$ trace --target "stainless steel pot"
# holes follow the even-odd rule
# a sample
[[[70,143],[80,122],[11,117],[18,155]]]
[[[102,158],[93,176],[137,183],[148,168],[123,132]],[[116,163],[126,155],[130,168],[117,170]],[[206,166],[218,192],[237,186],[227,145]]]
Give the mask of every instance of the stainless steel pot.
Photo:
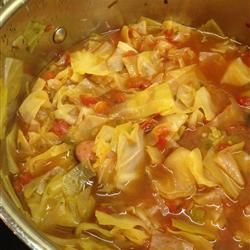
[[[250,44],[250,0],[129,0],[14,0],[8,2],[4,7],[0,9],[0,41],[1,45],[0,50],[0,84],[4,79],[4,61],[6,57],[13,57],[23,60],[27,72],[34,76],[41,70],[43,66],[51,60],[57,51],[63,50],[73,45],[88,36],[89,33],[95,31],[102,32],[118,28],[123,24],[133,22],[141,16],[146,16],[154,19],[161,20],[167,17],[188,25],[198,27],[209,19],[213,18],[220,26],[227,35],[243,43]],[[8,176],[8,163],[6,159],[5,136],[1,139],[0,162],[0,189],[1,193],[0,202],[0,218],[8,225],[10,229],[32,249],[56,249],[55,245],[48,241],[41,231],[39,232],[18,200],[10,184]],[[53,36],[54,32],[47,32],[42,38],[32,54],[24,49],[14,49],[12,45],[14,40],[23,32],[26,26],[31,20],[51,26],[55,29],[62,26],[67,32],[66,40],[62,39],[59,44],[53,41]],[[13,116],[13,110],[8,116],[7,127],[6,132]]]

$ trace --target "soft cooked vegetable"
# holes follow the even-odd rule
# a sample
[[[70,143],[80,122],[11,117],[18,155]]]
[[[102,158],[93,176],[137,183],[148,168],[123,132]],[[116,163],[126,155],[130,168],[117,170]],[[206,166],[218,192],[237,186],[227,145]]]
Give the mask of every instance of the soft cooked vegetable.
[[[207,121],[211,121],[215,116],[216,115],[214,106],[211,95],[205,87],[201,87],[196,93],[195,97],[194,106],[197,109],[201,109],[204,113],[205,117]]]
[[[50,105],[48,94],[45,91],[41,90],[40,91],[36,91],[30,94],[24,101],[20,107],[19,110],[20,113],[25,122],[29,124],[35,119],[38,112],[42,106],[46,106]]]
[[[30,21],[32,22],[29,22],[24,31],[22,35],[18,36],[16,40],[12,43],[12,46],[16,48],[26,48],[29,52],[33,52],[33,51],[37,45],[38,45],[41,38],[45,31],[45,25],[35,21]]]
[[[215,158],[216,156],[214,151],[212,150],[214,149],[210,149],[204,159],[204,164],[205,168],[210,174],[216,183],[218,183],[225,191],[228,195],[234,199],[236,199],[237,198],[239,194],[241,189],[240,186],[235,183],[215,162]]]
[[[7,92],[7,88],[5,87],[3,82],[1,78],[0,81],[0,109],[1,113],[0,118],[0,139],[4,138],[6,126],[7,108],[7,97],[8,93]]]
[[[192,195],[192,194],[196,192],[196,188],[195,181],[191,173],[189,172],[188,167],[185,163],[186,158],[187,154],[186,150],[181,148],[174,151],[166,160],[164,164],[167,167],[160,170],[153,168],[152,167],[149,171],[152,181],[153,186],[159,191],[162,196],[168,199],[175,199],[183,197],[188,197]]]
[[[58,161],[60,162],[60,157],[63,159],[64,156],[66,158],[63,160],[64,164],[60,166],[62,166],[66,168],[68,168],[73,165],[72,164],[72,160],[68,159],[67,155],[69,154],[72,148],[73,147],[67,144],[63,143],[61,144],[52,146],[51,148],[41,154],[38,155],[32,158],[27,161],[27,169],[35,176],[45,172],[49,170],[47,169],[53,168],[53,165],[49,164],[49,163],[52,159],[56,160],[55,157],[59,157]]]
[[[23,81],[22,80],[24,75],[23,68],[23,62],[20,60],[12,58],[8,58],[8,56],[5,60],[4,77],[4,83],[8,90],[8,102],[9,104],[13,102],[18,95],[22,86]]]
[[[143,133],[139,126],[131,123],[126,123],[128,124],[123,124],[114,128],[106,126],[103,127],[97,136],[95,141],[96,147],[96,155],[98,159],[94,167],[98,172],[100,178],[110,179],[111,174],[113,181],[113,185],[118,188],[123,190],[127,188],[126,186],[139,178],[143,170],[144,154],[144,144]],[[112,157],[112,152],[116,154],[116,162]]]
[[[173,227],[182,231],[196,235],[200,235],[203,237],[204,237],[209,240],[213,240],[216,238],[214,233],[207,229],[203,226],[201,226],[184,221],[176,219],[172,219],[172,223]]]
[[[171,199],[183,197],[187,197],[191,195],[195,192],[196,188],[195,182],[200,185],[204,185],[210,187],[216,186],[216,183],[210,180],[205,176],[204,171],[201,154],[198,148],[191,151],[181,147],[176,149],[173,153],[169,155],[164,163],[165,167],[161,175],[157,175],[157,170],[152,169],[150,172],[152,175],[152,182],[156,188],[165,198]]]
[[[184,250],[193,250],[194,248],[193,244],[183,239],[178,238],[173,235],[160,233],[159,231],[152,236],[152,238],[150,246],[150,250],[171,250],[175,249]]]
[[[220,36],[224,36],[224,34],[222,30],[219,26],[214,19],[211,19],[209,20],[199,28],[201,29],[199,30],[203,31],[219,35]]]
[[[14,154],[15,156],[15,144],[17,136],[17,127],[15,126],[13,126],[10,133],[7,135],[6,140],[6,150],[8,163],[8,167],[9,171],[13,174],[15,174],[19,172],[19,169],[15,161]]]
[[[221,83],[236,86],[242,86],[246,85],[250,83],[250,68],[246,66],[243,62],[241,58],[238,58],[231,62],[231,63],[227,69],[221,81]]]
[[[196,249],[199,250],[213,250],[212,245],[208,240],[203,237],[199,235],[194,235],[194,234],[182,231],[175,231],[168,229],[169,232],[177,236],[182,237],[187,240],[193,243]]]
[[[71,54],[71,63],[73,71],[80,74],[90,74],[103,76],[108,74],[109,72],[106,64],[104,60],[97,55],[91,52],[84,50],[80,51],[78,51]]]
[[[137,218],[136,217],[124,214],[125,215],[116,215],[114,214],[110,215],[97,210],[95,214],[99,224],[102,225],[106,225],[113,226],[112,231],[111,229],[111,234],[116,235],[122,234],[123,235],[131,241],[139,245],[143,245],[148,238],[148,234],[147,234],[145,226],[142,221],[141,221]]]
[[[161,114],[165,115],[169,114],[174,113],[175,109],[175,104],[170,90],[167,83],[161,83],[163,84],[156,85],[135,94],[131,95],[131,97],[123,103],[114,107],[112,112],[114,116],[120,116],[124,117],[128,119],[133,119],[144,118],[153,114]]]

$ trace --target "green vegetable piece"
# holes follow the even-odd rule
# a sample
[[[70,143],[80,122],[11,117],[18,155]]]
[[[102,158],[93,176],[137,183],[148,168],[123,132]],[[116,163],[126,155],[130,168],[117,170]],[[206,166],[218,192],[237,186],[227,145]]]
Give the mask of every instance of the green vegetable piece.
[[[45,25],[38,22],[32,21],[27,25],[27,26],[23,34],[24,42],[26,43],[27,47],[26,47],[29,52],[33,52],[33,51],[38,44],[43,34],[45,29]]]

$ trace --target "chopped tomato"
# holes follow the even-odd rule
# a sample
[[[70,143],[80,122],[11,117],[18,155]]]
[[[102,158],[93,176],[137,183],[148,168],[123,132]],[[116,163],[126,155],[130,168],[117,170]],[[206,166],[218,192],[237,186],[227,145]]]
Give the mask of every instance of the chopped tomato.
[[[124,93],[121,91],[117,90],[113,90],[109,92],[110,97],[111,101],[118,104],[124,102],[126,98],[125,93]]]
[[[157,129],[155,133],[158,139],[157,138],[156,147],[161,151],[163,151],[166,147],[167,143],[167,139],[166,136],[168,135],[168,131],[167,128],[162,127],[158,129]]]
[[[250,96],[240,96],[236,99],[238,103],[239,104],[244,107],[250,107]]]
[[[43,73],[41,77],[45,80],[47,81],[47,80],[55,78],[56,74],[55,72],[51,71],[47,71]]]
[[[131,78],[129,79],[127,84],[129,88],[145,89],[149,87],[152,83],[147,79],[143,77],[133,77],[135,78]]]
[[[55,121],[51,129],[51,131],[55,133],[57,136],[62,137],[66,135],[70,127],[70,125],[66,122],[63,120],[55,120]]]
[[[98,98],[94,96],[82,95],[81,94],[80,99],[82,104],[86,106],[90,106],[96,104],[98,102]]]
[[[174,37],[174,31],[170,29],[171,30],[166,30],[164,33],[165,37],[170,41],[172,41]]]
[[[26,171],[21,173],[20,174],[18,177],[17,176],[13,182],[14,187],[17,193],[18,192],[22,192],[23,188],[23,186],[27,184],[31,181],[33,177],[32,176],[30,172]]]
[[[221,151],[230,146],[230,144],[228,143],[220,143],[217,148],[218,151]]]
[[[186,208],[188,203],[187,202],[187,201],[180,199],[177,199],[173,200],[169,201],[168,200],[167,205],[169,209],[170,213],[176,214],[180,213],[183,208]]]
[[[95,159],[95,154],[93,149],[94,147],[94,141],[84,141],[77,145],[75,150],[76,158],[81,162],[88,161],[86,160],[94,161]]]
[[[27,184],[32,180],[32,176],[30,172],[26,171],[24,172],[23,172],[19,175],[19,179],[20,181],[23,185]]]
[[[143,130],[145,134],[146,134],[152,131],[153,129],[157,124],[157,120],[156,120],[152,118],[147,120],[146,120],[141,123],[140,124],[141,129]]]
[[[94,108],[95,112],[101,114],[108,114],[110,112],[110,108],[111,108],[108,102],[104,101],[100,101],[98,102],[97,102]]]

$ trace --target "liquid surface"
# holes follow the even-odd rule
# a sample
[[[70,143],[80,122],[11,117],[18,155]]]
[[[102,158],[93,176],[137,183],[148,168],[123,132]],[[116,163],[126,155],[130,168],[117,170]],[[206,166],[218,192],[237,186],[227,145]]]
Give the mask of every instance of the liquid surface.
[[[13,184],[18,195],[38,228],[63,249],[101,249],[190,250],[249,249],[250,242],[250,52],[248,48],[221,37],[210,35],[170,21],[159,23],[143,17],[138,23],[125,26],[120,30],[106,35],[92,34],[89,39],[75,49],[62,55],[41,74],[19,108],[15,125],[8,137],[9,156],[12,160]]]

